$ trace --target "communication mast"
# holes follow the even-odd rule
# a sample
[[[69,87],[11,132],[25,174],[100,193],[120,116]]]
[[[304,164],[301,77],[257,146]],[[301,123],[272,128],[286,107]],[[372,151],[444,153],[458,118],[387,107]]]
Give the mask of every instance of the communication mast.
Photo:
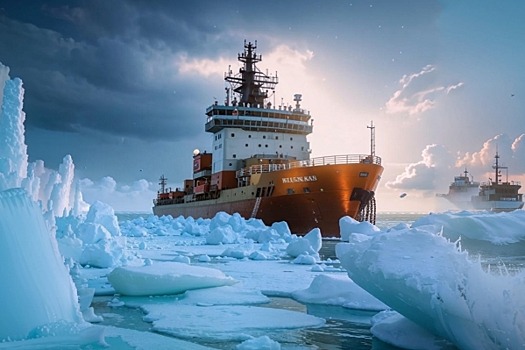
[[[373,125],[373,121],[371,121],[371,125],[366,127],[369,128],[371,133],[370,144],[370,155],[373,157],[375,157],[375,126]]]
[[[164,175],[162,175],[159,180],[159,184],[161,187],[161,193],[166,193],[166,189],[167,179]]]

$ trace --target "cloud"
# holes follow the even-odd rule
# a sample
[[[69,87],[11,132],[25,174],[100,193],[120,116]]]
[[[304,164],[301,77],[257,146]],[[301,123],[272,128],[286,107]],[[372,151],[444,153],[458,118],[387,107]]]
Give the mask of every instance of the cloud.
[[[421,154],[422,159],[416,163],[412,163],[406,166],[404,172],[397,176],[395,180],[386,183],[385,186],[391,189],[414,190],[435,190],[439,187],[439,183],[443,181],[444,178],[448,180],[447,174],[449,174],[451,169],[454,165],[454,156],[447,150],[445,146],[433,144],[425,147]]]
[[[191,58],[191,60],[185,52],[177,58],[176,63],[179,73],[184,74],[190,75],[197,74],[206,77],[213,75],[217,75],[222,76],[227,69],[228,65],[233,61],[231,59],[221,58],[217,60],[213,60],[208,58],[198,59],[200,58]]]
[[[390,114],[403,113],[410,115],[418,115],[436,107],[436,103],[437,99],[463,86],[464,82],[446,85],[437,85],[434,83],[436,68],[434,65],[427,65],[421,69],[421,71],[403,76],[399,81],[400,87],[385,104],[385,111]]]
[[[278,78],[285,82],[294,82],[294,86],[279,86],[279,92],[290,98],[295,94],[297,87],[301,87],[313,85],[312,78],[307,72],[307,63],[314,58],[314,52],[310,50],[300,50],[284,44],[280,44],[273,48],[269,52],[265,52],[263,56],[263,62],[258,67],[263,73],[271,75],[275,75],[275,73],[270,71],[268,73],[265,67],[279,67]],[[177,58],[175,63],[180,74],[190,76],[200,75],[207,78],[213,75],[222,77],[229,67],[235,75],[243,64],[233,60],[231,56],[225,57],[219,57],[216,59],[194,57],[190,58],[184,53]]]
[[[108,176],[96,181],[86,178],[79,181],[81,191],[83,195],[83,199],[90,204],[97,200],[101,201],[108,204],[113,207],[116,212],[152,212],[152,201],[156,196],[157,192],[154,188],[154,184],[143,179],[135,181],[130,184],[119,184],[111,177]]]
[[[508,134],[504,133],[495,136],[484,142],[480,150],[475,152],[465,152],[457,161],[456,166],[461,167],[468,167],[471,171],[479,173],[484,173],[492,171],[492,167],[496,153],[500,156],[499,165],[508,166],[509,174],[525,174],[525,134],[521,134],[513,140]]]
[[[203,111],[207,98],[210,104],[213,92],[206,93],[210,86],[206,80],[192,80],[187,76],[181,76],[176,64],[177,58],[184,54],[195,58],[209,53],[197,51],[205,47],[212,53],[219,41],[206,45],[210,40],[210,29],[198,19],[190,19],[179,10],[168,16],[163,9],[134,2],[116,1],[109,6],[103,1],[95,1],[76,6],[63,6],[43,5],[40,17],[33,23],[25,23],[21,20],[0,15],[0,49],[3,63],[10,67],[12,75],[22,78],[26,89],[25,112],[32,117],[27,120],[28,128],[83,134],[87,133],[131,137],[142,140],[168,140],[190,138],[203,130],[198,118],[186,118],[197,110]],[[153,31],[153,22],[160,27]],[[221,72],[228,66],[222,65]]]
[[[481,179],[491,172],[496,152],[500,155],[500,165],[508,167],[509,175],[525,177],[525,133],[513,139],[506,134],[499,134],[484,142],[480,150],[472,153],[466,152],[455,157],[445,146],[433,144],[425,147],[421,154],[421,160],[407,165],[402,173],[396,176],[395,180],[387,182],[384,186],[390,189],[404,190],[434,191],[442,189],[444,184],[448,183],[452,180],[452,176],[459,174],[465,167],[476,179]]]

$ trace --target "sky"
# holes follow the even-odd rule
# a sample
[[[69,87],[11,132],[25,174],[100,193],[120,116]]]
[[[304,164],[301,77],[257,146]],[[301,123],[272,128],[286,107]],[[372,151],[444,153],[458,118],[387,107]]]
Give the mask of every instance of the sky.
[[[377,193],[378,211],[421,211],[446,210],[451,205],[434,194],[446,192],[453,177],[467,168],[477,181],[488,181],[496,149],[501,156],[501,163],[509,168],[509,180],[525,181],[525,69],[521,66],[525,60],[525,4],[521,1],[372,1],[299,0],[295,1],[140,1],[136,0],[96,1],[0,1],[0,62],[10,68],[10,78],[21,77],[25,87],[26,139],[30,161],[43,160],[47,167],[56,169],[66,154],[70,154],[86,200],[103,199],[119,210],[150,210],[162,174],[174,188],[192,175],[192,151],[211,149],[212,136],[204,131],[205,109],[215,101],[224,101],[224,74],[230,65],[235,68],[245,40],[257,43],[257,51],[264,57],[258,68],[278,73],[279,81],[276,91],[276,102],[292,103],[294,93],[303,94],[302,106],[314,117],[314,132],[309,137],[313,156],[370,152],[370,121],[376,126],[376,152],[385,168]]]

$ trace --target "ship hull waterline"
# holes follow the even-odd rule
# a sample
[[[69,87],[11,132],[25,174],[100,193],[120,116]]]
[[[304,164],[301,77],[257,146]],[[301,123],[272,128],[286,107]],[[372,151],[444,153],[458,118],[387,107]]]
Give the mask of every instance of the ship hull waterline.
[[[382,165],[358,163],[356,164],[338,164],[309,167],[301,167],[259,174],[252,176],[251,185],[222,191],[219,198],[189,202],[171,204],[155,205],[153,209],[154,214],[158,216],[167,215],[200,218],[213,218],[217,212],[223,211],[230,214],[238,213],[246,219],[254,217],[263,221],[267,226],[275,222],[286,221],[292,233],[303,235],[318,227],[324,237],[339,237],[339,218],[346,216],[357,218],[362,206],[361,200],[352,200],[352,194],[356,188],[371,192],[375,191],[383,170]],[[256,196],[258,188],[269,187],[273,186],[272,194],[268,196]]]

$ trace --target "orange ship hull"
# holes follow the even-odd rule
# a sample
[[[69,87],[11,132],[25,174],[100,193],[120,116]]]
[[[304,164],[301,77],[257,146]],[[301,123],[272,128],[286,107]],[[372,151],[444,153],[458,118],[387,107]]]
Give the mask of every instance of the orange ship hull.
[[[260,218],[266,225],[285,220],[293,234],[305,234],[314,228],[319,228],[324,237],[339,237],[339,219],[345,215],[358,219],[361,212],[373,196],[384,168],[376,163],[358,162],[360,163],[332,164],[297,167],[275,171],[251,174],[250,185],[221,191],[218,198],[169,204],[155,205],[153,211],[155,215],[190,216],[195,217],[212,218],[216,213],[222,211],[232,214],[236,212],[245,218]]]

